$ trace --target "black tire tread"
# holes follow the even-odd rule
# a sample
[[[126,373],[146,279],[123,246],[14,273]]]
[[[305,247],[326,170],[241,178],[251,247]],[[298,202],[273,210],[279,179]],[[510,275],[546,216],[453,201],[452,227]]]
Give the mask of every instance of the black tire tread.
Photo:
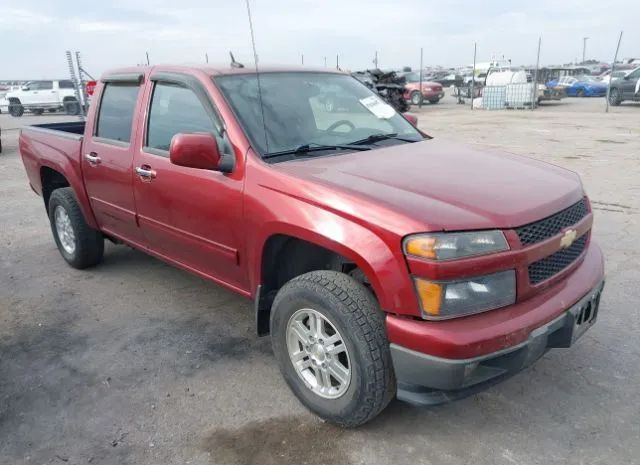
[[[52,231],[58,248],[62,251],[55,228],[54,211],[54,206],[58,204],[62,205],[65,209],[71,220],[76,238],[76,252],[73,259],[69,259],[63,254],[66,261],[73,267],[78,269],[82,269],[94,266],[101,262],[104,254],[104,238],[102,233],[90,227],[87,223],[79,206],[72,188],[66,187],[54,190],[51,195],[48,208]]]
[[[366,374],[367,383],[363,400],[348,418],[328,418],[331,422],[344,427],[354,427],[364,424],[380,413],[395,396],[396,390],[395,379],[385,327],[385,314],[380,310],[375,298],[367,288],[346,274],[335,271],[323,270],[309,272],[292,279],[280,290],[274,301],[274,308],[278,303],[279,297],[288,290],[300,286],[315,288],[319,291],[325,290],[342,303],[348,313],[347,318],[352,326],[360,329],[351,333],[372,357],[362,368],[362,372]]]

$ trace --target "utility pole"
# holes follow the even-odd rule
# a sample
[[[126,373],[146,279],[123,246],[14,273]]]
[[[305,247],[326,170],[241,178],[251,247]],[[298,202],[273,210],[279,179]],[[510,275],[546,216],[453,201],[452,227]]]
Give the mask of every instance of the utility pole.
[[[326,69],[327,65],[327,58],[328,57],[324,56],[324,66]]]
[[[422,106],[423,100],[422,96],[423,82],[423,47],[421,47],[420,50],[420,60],[419,81],[419,87],[421,95],[421,97],[419,103],[419,108],[423,107]]]
[[[474,52],[473,65],[472,78],[470,95],[471,99],[471,110],[473,111],[474,90],[475,84],[475,74],[476,62],[477,48],[477,44],[478,43],[474,42]]]
[[[375,51],[374,59],[373,62],[376,69],[378,69],[378,53],[379,52]]]
[[[586,52],[586,44],[589,37],[584,37],[583,39],[583,43],[582,60],[582,64],[586,63],[585,62]]]
[[[617,59],[622,38],[623,34],[623,31],[621,31],[619,37],[616,50],[612,64],[611,69],[611,74],[608,76],[610,77],[607,89],[606,102],[606,110],[605,110],[608,114],[609,110],[609,106],[610,90],[611,84],[613,80],[612,78],[613,74],[615,71],[615,66]]]
[[[149,54],[148,50],[146,53],[146,57],[147,65],[150,65]]]
[[[301,65],[304,65],[304,54],[301,54]]]
[[[336,58],[336,69],[338,70],[340,69],[339,64],[339,56],[337,53]]]
[[[206,63],[209,63],[209,60],[208,53],[205,53],[205,59]]]

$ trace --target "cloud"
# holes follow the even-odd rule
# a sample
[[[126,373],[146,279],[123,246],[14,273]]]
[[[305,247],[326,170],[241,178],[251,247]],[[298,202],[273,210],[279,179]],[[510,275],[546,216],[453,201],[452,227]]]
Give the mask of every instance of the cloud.
[[[517,64],[535,63],[538,36],[543,38],[541,62],[546,63],[565,63],[581,56],[582,37],[589,37],[586,56],[611,61],[619,30],[625,30],[621,56],[640,56],[640,28],[636,27],[635,18],[640,17],[640,3],[623,0],[540,0],[536,2],[489,0],[470,7],[468,1],[402,0],[251,0],[258,52],[261,62],[300,63],[302,53],[306,64],[323,66],[325,57],[332,66],[338,54],[343,67],[354,69],[372,66],[373,55],[377,50],[381,66],[388,68],[418,65],[420,47],[424,48],[425,64],[464,65],[473,61],[473,43],[477,42],[480,62],[502,54]],[[11,79],[66,76],[65,50],[81,50],[86,67],[98,75],[108,68],[144,62],[147,50],[153,62],[184,62],[203,61],[206,52],[212,61],[227,62],[230,49],[239,60],[250,64],[253,56],[244,0],[181,0],[117,0],[89,3],[83,0],[22,0],[20,8],[0,7],[0,43],[17,43],[21,45],[3,48],[3,62],[13,64],[2,68],[0,78]]]

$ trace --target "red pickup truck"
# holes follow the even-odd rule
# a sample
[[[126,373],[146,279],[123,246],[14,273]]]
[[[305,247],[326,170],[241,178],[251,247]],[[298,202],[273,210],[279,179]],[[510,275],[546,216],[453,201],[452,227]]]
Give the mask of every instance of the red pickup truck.
[[[376,416],[394,396],[415,404],[430,405],[469,395],[529,366],[550,348],[568,347],[595,322],[604,281],[603,254],[591,237],[593,214],[578,175],[562,168],[514,155],[479,152],[465,146],[428,137],[354,78],[335,71],[287,68],[263,69],[259,75],[247,68],[155,66],[107,72],[98,83],[87,121],[25,127],[20,136],[20,151],[32,189],[43,197],[57,247],[70,266],[83,269],[101,262],[105,240],[127,244],[254,300],[257,333],[271,335],[273,350],[285,380],[303,404],[322,418],[343,426],[357,426]],[[327,111],[322,96],[338,89],[353,102],[341,111]]]

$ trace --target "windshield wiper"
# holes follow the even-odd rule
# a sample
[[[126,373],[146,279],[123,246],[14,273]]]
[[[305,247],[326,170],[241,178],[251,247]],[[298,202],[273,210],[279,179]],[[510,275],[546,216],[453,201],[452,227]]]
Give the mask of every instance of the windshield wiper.
[[[313,143],[301,145],[294,149],[268,153],[262,156],[263,159],[267,159],[287,155],[302,155],[314,152],[330,150],[353,150],[358,151],[371,150],[371,148],[363,145],[342,144],[334,145],[325,145]]]
[[[396,133],[390,133],[386,134],[373,134],[363,139],[352,142],[350,143],[355,145],[375,143],[380,141],[392,139],[410,143],[414,142],[418,142],[420,140],[405,138],[400,136]]]

